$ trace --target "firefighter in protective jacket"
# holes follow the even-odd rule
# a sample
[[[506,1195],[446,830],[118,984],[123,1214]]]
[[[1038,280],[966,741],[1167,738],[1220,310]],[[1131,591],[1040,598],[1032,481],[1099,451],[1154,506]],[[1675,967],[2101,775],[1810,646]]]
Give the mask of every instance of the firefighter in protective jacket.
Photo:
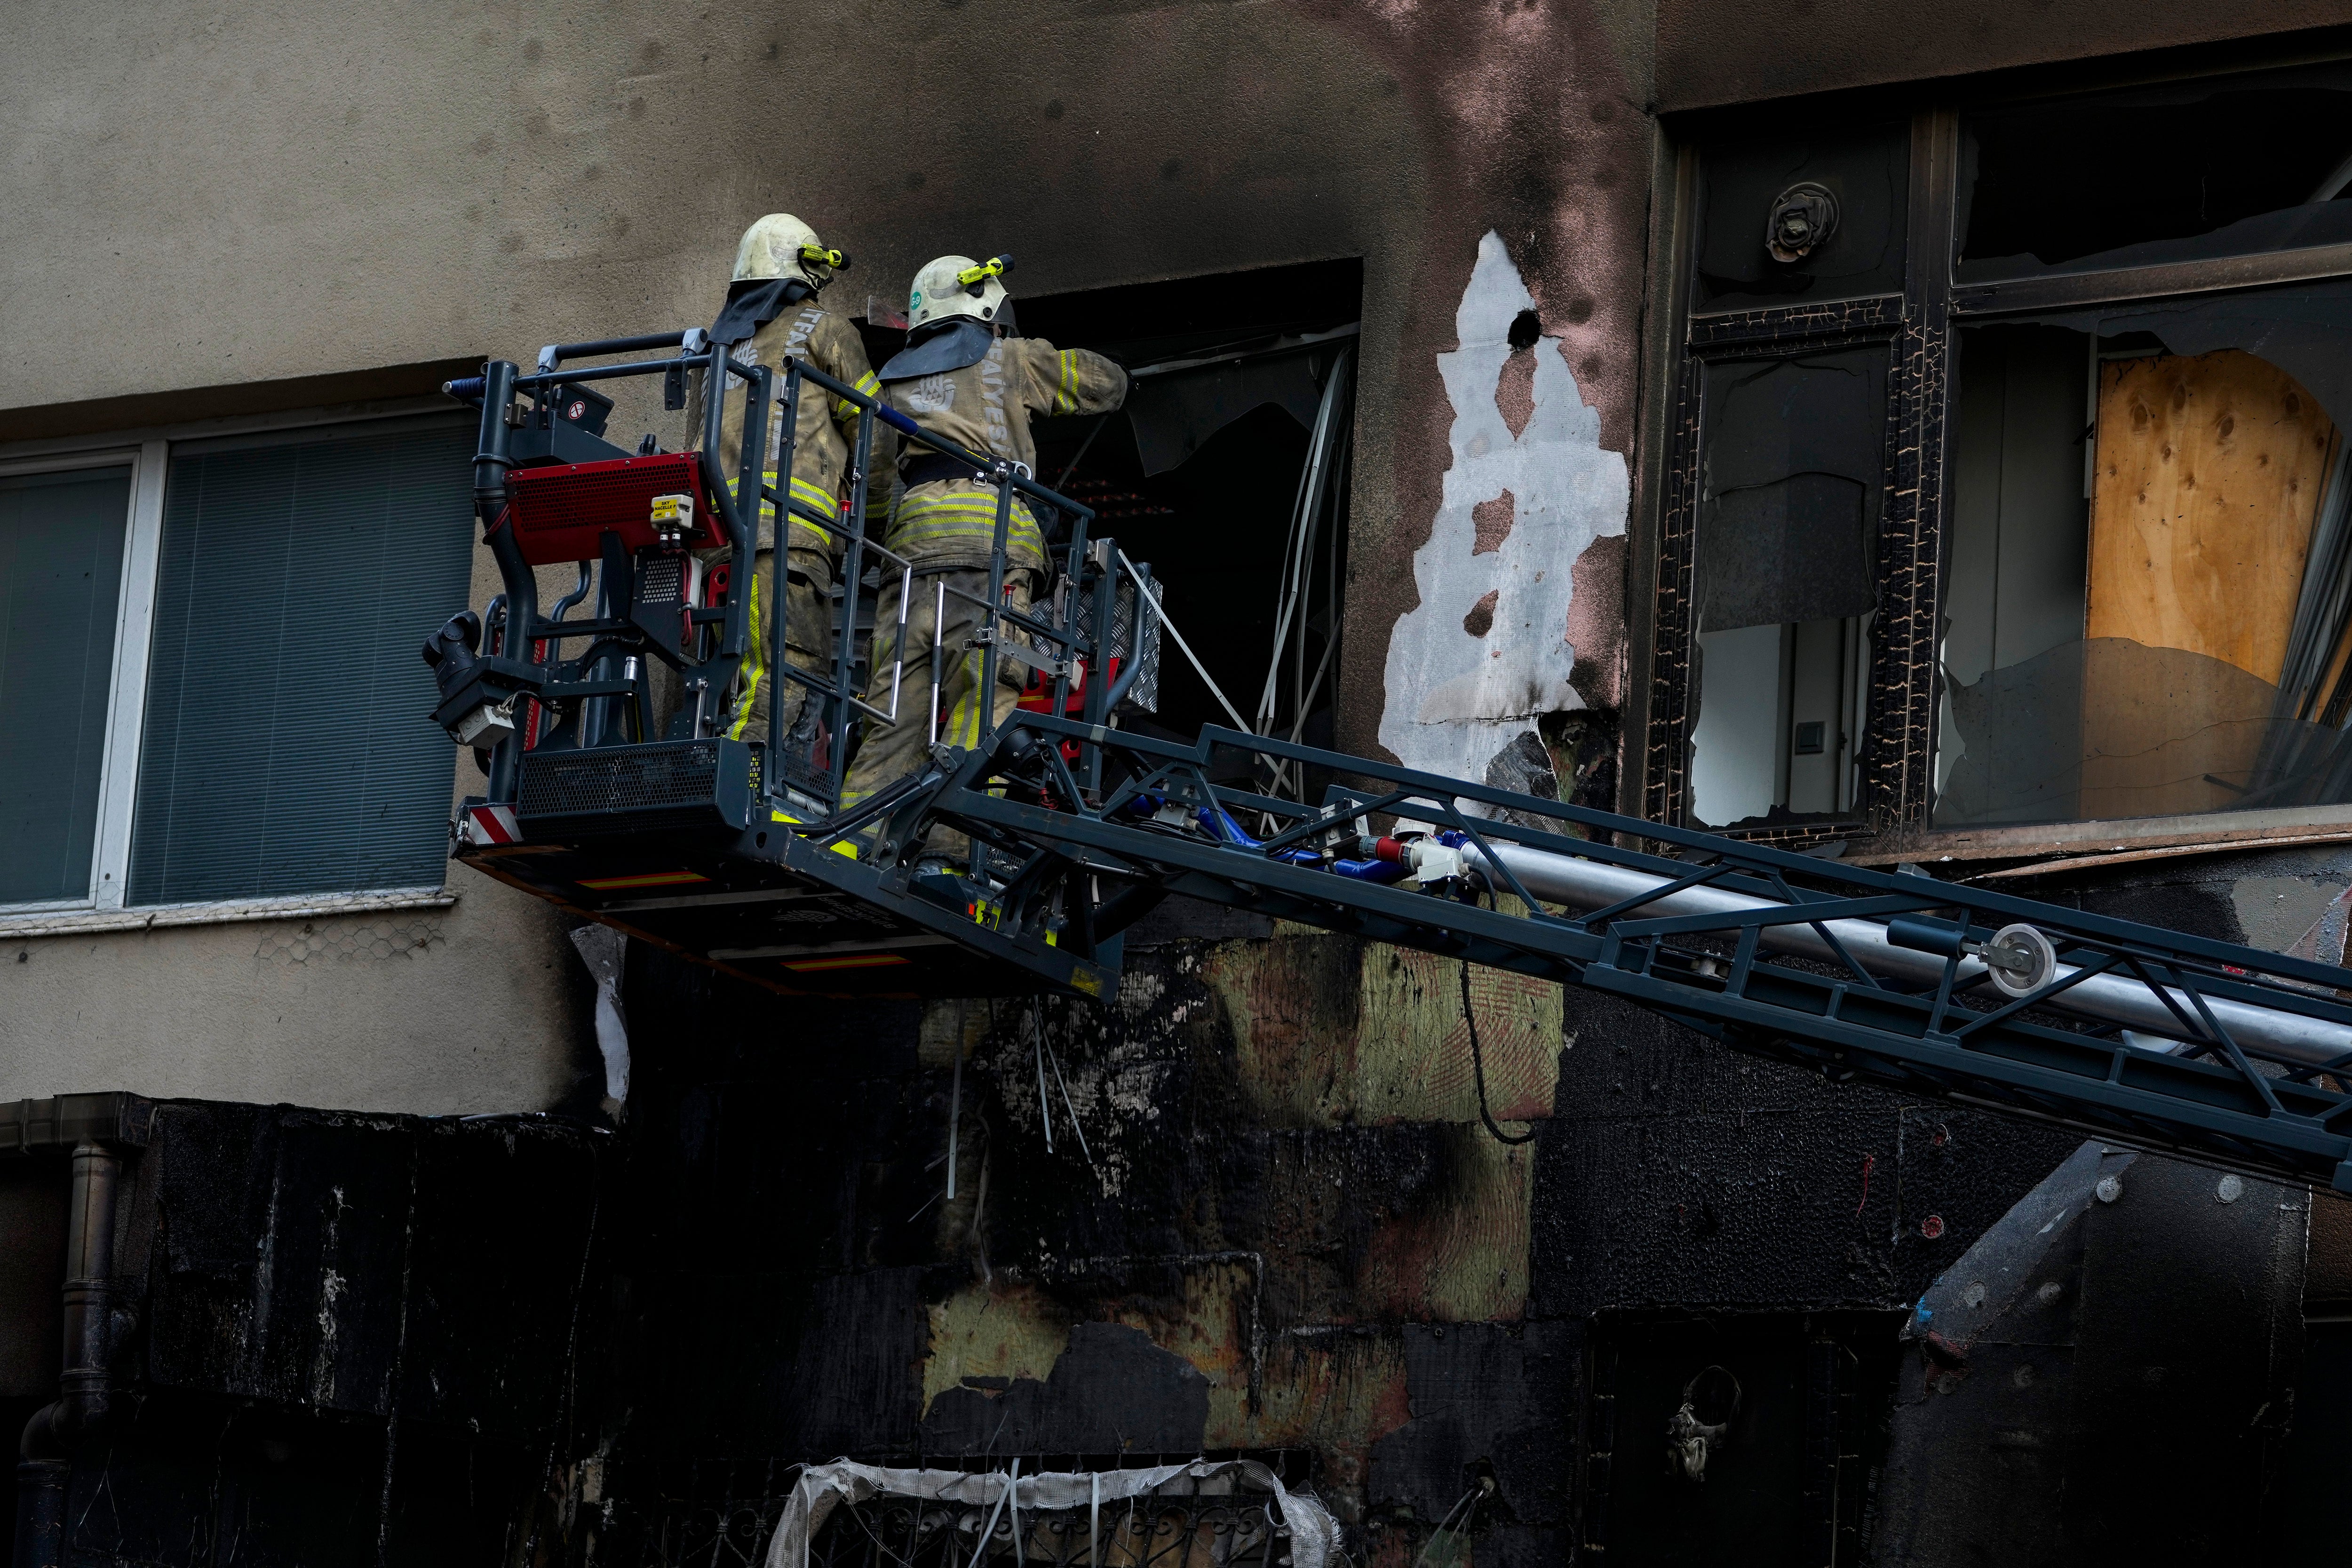
[[[1121,406],[1129,385],[1126,371],[1102,354],[1018,336],[1003,276],[1012,259],[943,256],[917,274],[909,299],[909,345],[881,370],[886,399],[924,430],[1031,470],[1034,464],[1032,418],[1108,412]],[[887,544],[914,565],[912,601],[908,606],[898,722],[871,727],[847,778],[846,798],[854,802],[923,764],[930,740],[923,705],[929,698],[933,645],[939,643],[940,741],[970,748],[982,731],[983,654],[971,646],[987,596],[998,490],[973,479],[971,468],[909,441],[899,458],[900,493],[891,514]],[[1027,504],[1014,500],[1003,588],[1007,605],[1025,612],[1047,566],[1044,533]],[[1028,669],[1015,659],[1001,658],[992,709],[999,723],[1013,711]],[[897,577],[886,576],[877,626],[892,626],[898,617]],[[877,647],[868,701],[887,702],[889,670]]]
[[[811,226],[789,214],[771,214],[757,220],[741,237],[726,305],[711,331],[740,364],[763,363],[780,373],[766,447],[767,482],[774,485],[782,431],[782,368],[789,355],[869,395],[879,387],[860,337],[849,320],[820,304],[819,294],[850,258],[823,245]],[[832,655],[834,626],[830,595],[843,557],[843,540],[794,515],[787,531],[784,641],[788,663],[803,669],[824,668]],[[793,500],[845,522],[847,476],[858,410],[811,384],[803,389],[798,413],[791,490]],[[720,729],[733,738],[764,740],[771,700],[782,703],[788,726],[803,710],[805,689],[792,680],[772,698],[763,623],[772,610],[772,551],[761,543],[751,583],[751,648]],[[877,426],[866,507],[869,536],[878,537],[888,507],[887,467],[897,438]],[[744,415],[743,395],[730,395],[722,417],[722,452],[739,451]],[[701,389],[698,382],[689,407],[689,428],[699,431]],[[762,531],[772,526],[775,508],[762,501],[760,515]]]

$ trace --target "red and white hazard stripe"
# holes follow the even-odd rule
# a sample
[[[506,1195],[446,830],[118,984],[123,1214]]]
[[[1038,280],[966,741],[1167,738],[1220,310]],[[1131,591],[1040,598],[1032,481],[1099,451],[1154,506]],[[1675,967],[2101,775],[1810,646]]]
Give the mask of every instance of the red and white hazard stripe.
[[[472,846],[509,845],[520,842],[521,837],[511,807],[500,805],[485,805],[469,807],[464,816],[460,836],[463,843]]]

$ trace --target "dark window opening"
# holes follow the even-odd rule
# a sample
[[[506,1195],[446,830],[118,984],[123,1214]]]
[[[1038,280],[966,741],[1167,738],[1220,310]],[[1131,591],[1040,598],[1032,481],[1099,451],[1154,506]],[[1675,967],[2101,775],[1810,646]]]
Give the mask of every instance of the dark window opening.
[[[1126,408],[1108,416],[1041,421],[1036,427],[1038,479],[1096,510],[1095,535],[1110,537],[1160,584],[1167,616],[1245,721],[1313,744],[1330,742],[1348,511],[1354,326],[1360,310],[1361,263],[1354,258],[1017,300],[1019,329],[1060,346],[1096,348],[1138,373]],[[1172,639],[1162,637],[1155,727],[1188,740],[1203,725],[1234,723]],[[899,334],[866,328],[876,363],[896,350]]]
[[[2156,87],[1987,110],[1964,119],[1959,223],[1962,280],[2011,275],[2046,268],[2130,266],[2352,240],[2352,66],[2336,64]]]
[[[1700,222],[1696,240],[1695,303],[1707,309],[1780,306],[1900,291],[1903,282],[1907,198],[1908,136],[1902,124],[1827,131],[1800,137],[1766,135],[1728,138],[1701,147]]]

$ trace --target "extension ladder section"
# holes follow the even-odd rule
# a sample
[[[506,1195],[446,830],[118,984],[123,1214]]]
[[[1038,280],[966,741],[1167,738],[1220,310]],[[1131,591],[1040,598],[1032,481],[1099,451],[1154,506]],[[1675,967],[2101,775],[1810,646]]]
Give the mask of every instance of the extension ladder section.
[[[2352,972],[1909,874],[1876,872],[1213,728],[1190,748],[1034,715],[933,775],[899,806],[883,835],[885,851],[938,820],[986,842],[1013,872],[998,897],[1009,924],[1052,891],[1085,882],[1101,895],[1088,912],[1097,941],[1171,893],[1611,994],[1750,1053],[1812,1067],[1828,1077],[1987,1108],[2260,1175],[2352,1188],[2352,1100],[2339,1073],[2352,1068]],[[1239,761],[1350,778],[1318,808],[1221,784]],[[1065,759],[1067,743],[1088,751],[1117,788],[1091,789]]]

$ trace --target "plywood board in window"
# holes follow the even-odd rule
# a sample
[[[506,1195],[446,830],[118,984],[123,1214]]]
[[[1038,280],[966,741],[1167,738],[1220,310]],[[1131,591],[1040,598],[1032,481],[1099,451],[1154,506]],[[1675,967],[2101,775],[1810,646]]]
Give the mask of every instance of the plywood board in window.
[[[2273,684],[2281,672],[2317,505],[2336,432],[2316,400],[2285,372],[2249,353],[2227,350],[2193,357],[2168,355],[2109,363],[2101,371],[2086,636],[2207,655]]]

